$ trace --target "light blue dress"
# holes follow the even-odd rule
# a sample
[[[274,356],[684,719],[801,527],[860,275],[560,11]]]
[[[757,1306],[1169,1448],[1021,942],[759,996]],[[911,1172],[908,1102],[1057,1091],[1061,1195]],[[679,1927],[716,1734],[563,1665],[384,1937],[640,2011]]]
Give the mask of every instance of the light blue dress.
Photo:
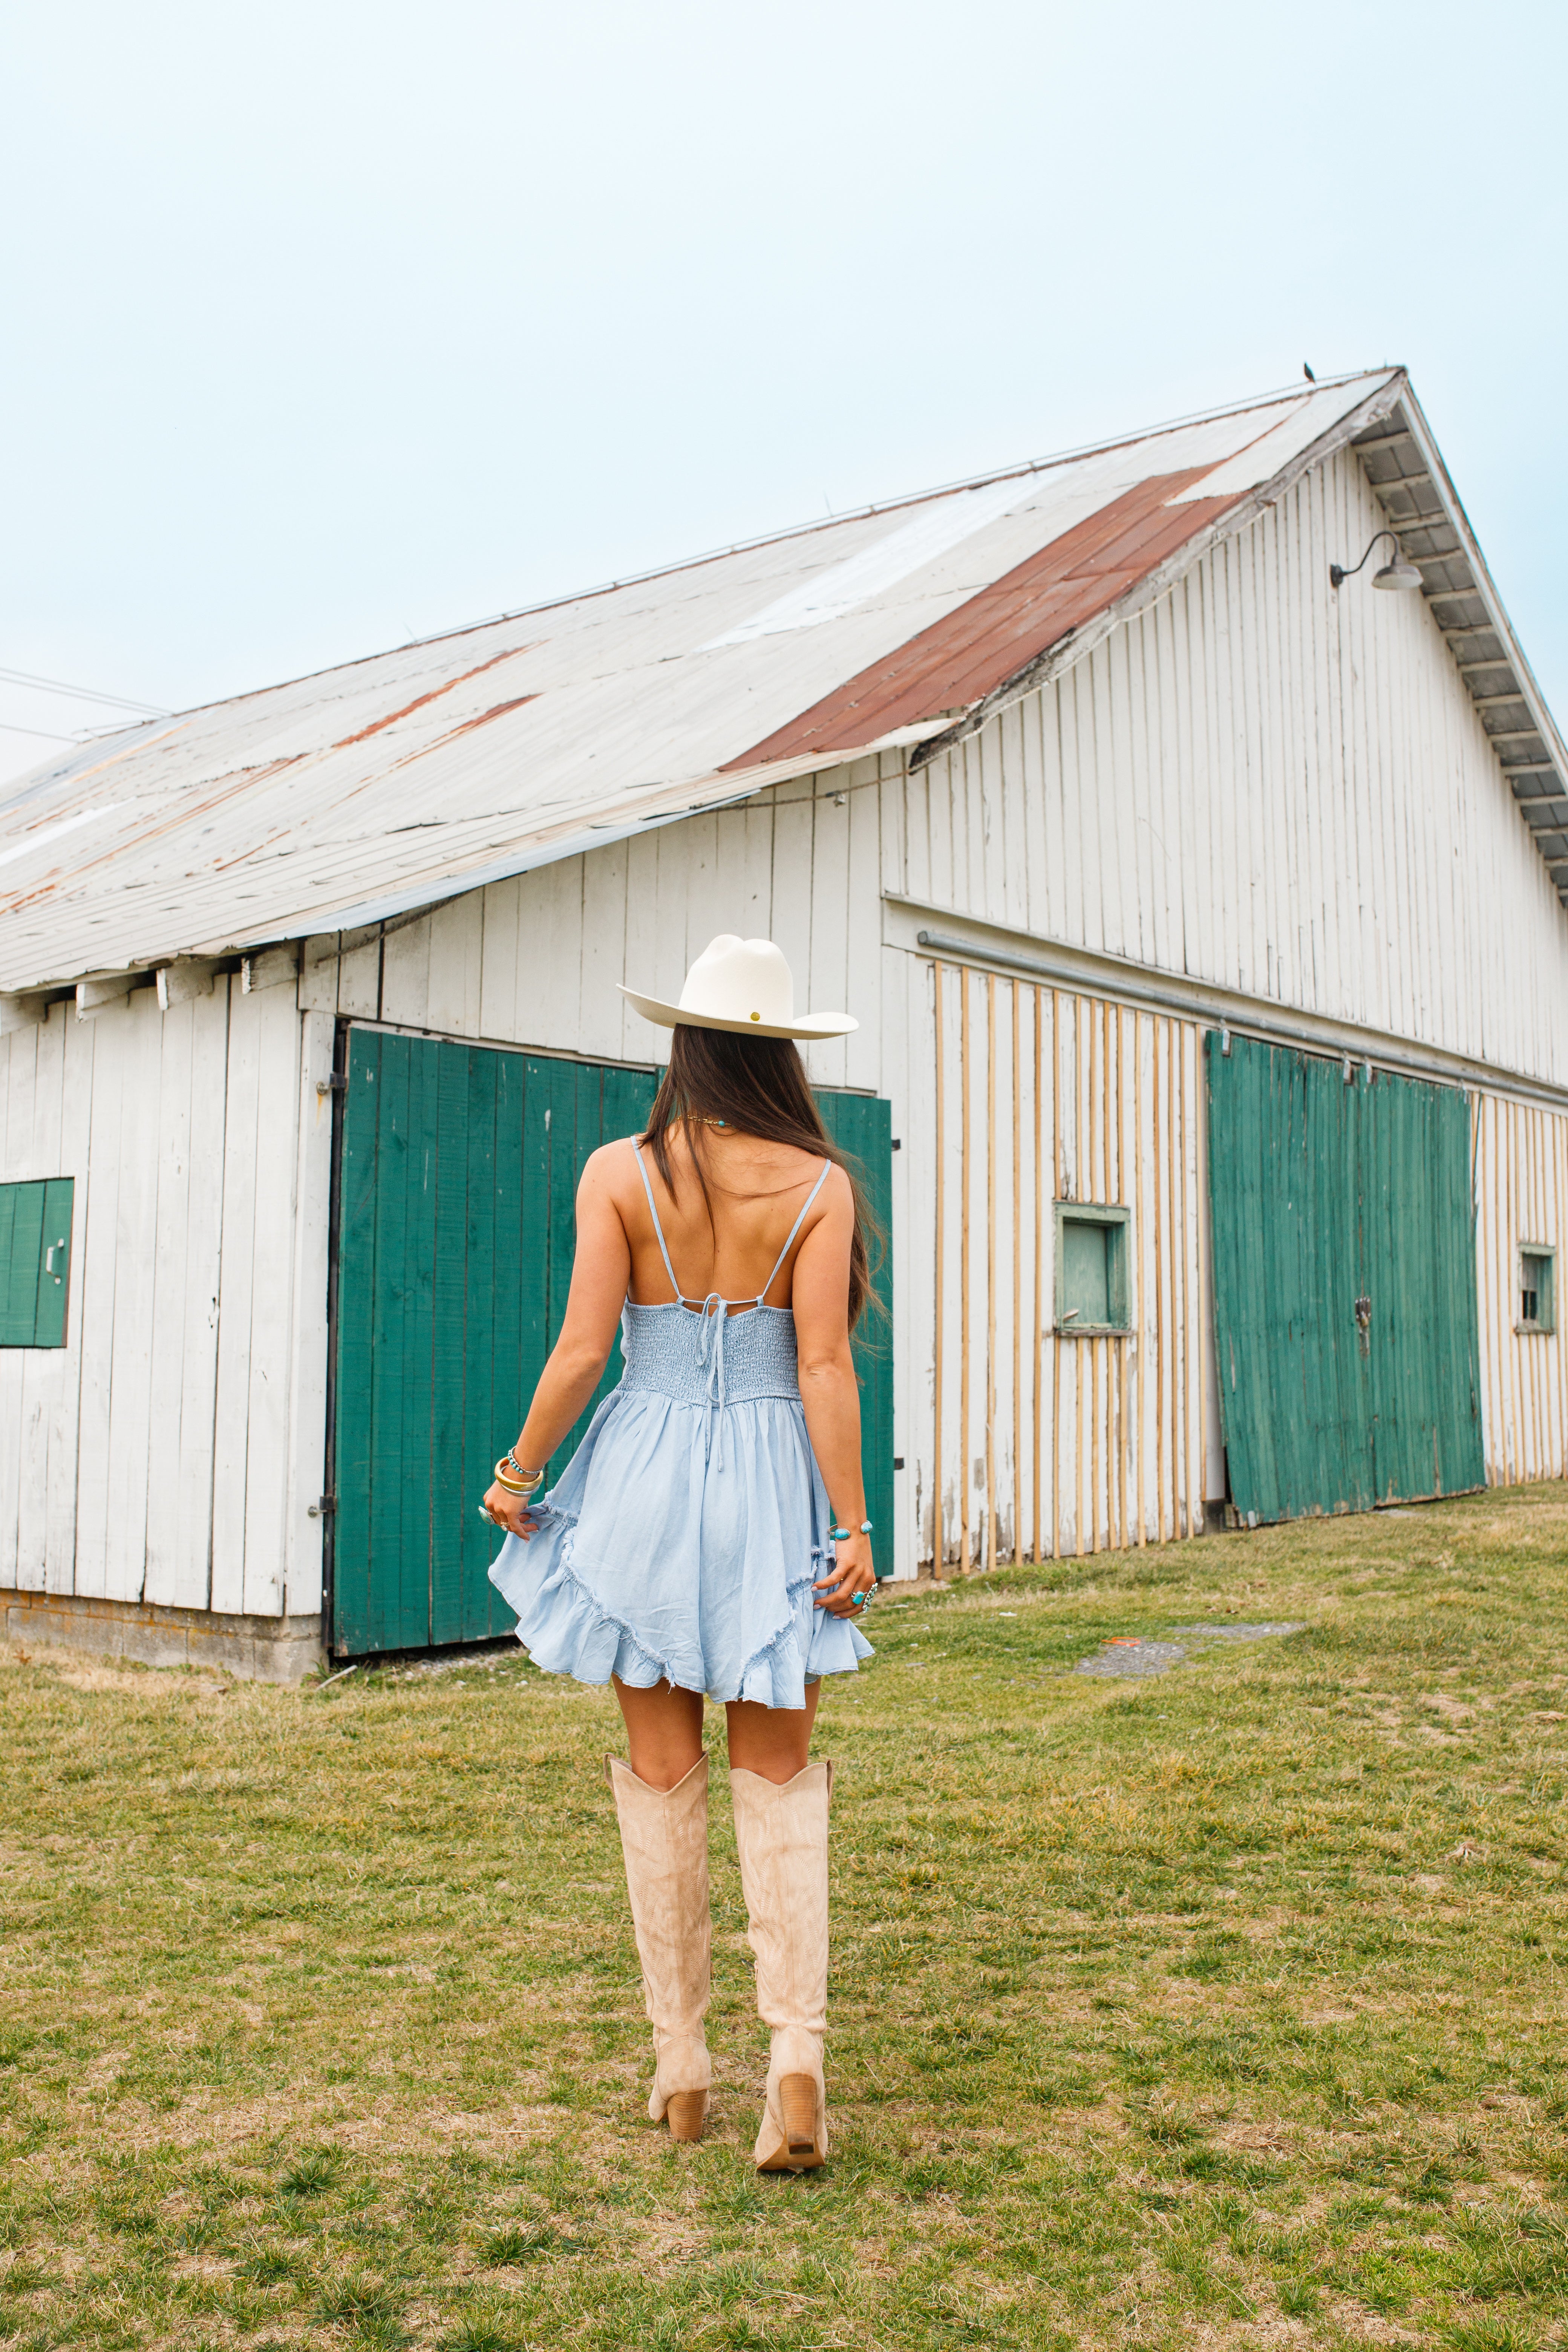
[[[613,1675],[635,1688],[668,1681],[722,1701],[743,1699],[789,1710],[803,1707],[806,1683],[856,1667],[874,1653],[855,1624],[816,1607],[813,1588],[836,1558],[828,1498],[807,1434],[799,1391],[794,1311],[765,1302],[832,1163],[826,1161],[763,1290],[752,1302],[685,1298],[679,1288],[640,1148],[632,1140],[674,1300],[661,1305],[625,1304],[622,1316],[623,1380],[597,1409],[572,1461],[533,1511],[541,1525],[527,1543],[510,1535],[489,1574],[518,1617],[516,1633],[540,1668],[600,1685]]]

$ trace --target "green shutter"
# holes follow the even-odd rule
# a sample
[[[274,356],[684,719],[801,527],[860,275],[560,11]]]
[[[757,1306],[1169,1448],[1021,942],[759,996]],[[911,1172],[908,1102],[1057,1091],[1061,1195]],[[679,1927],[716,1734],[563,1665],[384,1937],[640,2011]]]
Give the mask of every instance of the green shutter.
[[[1485,1483],[1479,1414],[1478,1308],[1467,1097],[1454,1089],[1357,1069],[1347,1085],[1342,1064],[1280,1048],[1211,1033],[1207,1040],[1210,1185],[1216,1343],[1222,1416],[1232,1499],[1242,1515],[1267,1520],[1467,1490]]]
[[[65,1345],[75,1180],[58,1178],[26,1182],[0,1184],[0,1347],[60,1348]]]

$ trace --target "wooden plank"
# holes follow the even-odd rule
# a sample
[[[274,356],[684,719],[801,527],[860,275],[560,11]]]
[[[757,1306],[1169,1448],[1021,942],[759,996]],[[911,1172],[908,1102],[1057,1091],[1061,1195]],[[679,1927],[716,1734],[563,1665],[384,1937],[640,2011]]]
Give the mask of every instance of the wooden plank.
[[[408,1193],[414,1176],[409,1105],[412,1040],[386,1034],[375,1079],[377,1133],[374,1204],[374,1274],[371,1312],[372,1463],[364,1647],[378,1652],[401,1647],[405,1630],[400,1559],[405,1448],[410,1431],[405,1393],[407,1367],[403,1340],[403,1320],[408,1285]]]
[[[1044,1245],[1045,1203],[1044,1150],[1046,1110],[1042,1090],[1043,1055],[1043,992],[1037,984],[1032,991],[1034,1077],[1031,1126],[1034,1222],[1033,1285],[1031,1296],[1032,1410],[1032,1526],[1031,1558],[1037,1564],[1041,1559],[1042,1522],[1041,1465],[1042,1456],[1042,1374],[1044,1356]]]
[[[1051,1558],[1061,1557],[1063,1546],[1061,1509],[1061,1440],[1062,1336],[1053,1314],[1052,1375],[1052,1454],[1051,1458],[1052,1529]],[[1064,1198],[1064,1149],[1061,1112],[1062,1093],[1061,1076],[1061,992],[1051,991],[1051,1101],[1055,1188],[1052,1201]],[[1054,1213],[1051,1230],[1052,1277],[1054,1281],[1056,1239]]]
[[[19,1496],[23,1475],[23,1347],[31,1345],[36,1327],[45,1205],[43,1182],[23,1182],[15,1176],[0,1189],[0,1587],[14,1588],[19,1582]],[[6,1131],[6,1161],[11,1170],[23,1165],[18,1135]],[[18,1033],[14,1033],[0,1045],[4,1053]],[[28,1034],[25,1049],[30,1056],[36,1048]]]
[[[436,1404],[434,1303],[437,1215],[437,1176],[440,1056],[461,1052],[426,1040],[410,1040],[407,1068],[407,1136],[402,1245],[403,1288],[395,1342],[402,1355],[402,1422],[396,1561],[396,1647],[424,1646],[432,1636],[432,1533],[437,1480],[433,1454]]]
[[[960,1070],[961,1096],[960,1177],[961,1218],[960,1239],[960,1573],[967,1578],[971,1568],[971,1452],[970,1444],[971,1383],[970,1356],[971,1323],[970,1206],[973,1122],[972,1107],[970,1016],[971,979],[967,969],[961,967],[958,971],[960,1015]]]
[[[75,1381],[74,1340],[68,1312],[77,1249],[75,1178],[64,1171],[62,1127],[65,1019],[58,1013],[39,1023],[30,1041],[36,1059],[30,1167],[47,1180],[45,1205],[45,1250],[63,1234],[68,1242],[62,1279],[57,1286],[41,1267],[39,1338],[46,1345],[23,1356],[20,1384],[20,1468],[16,1487],[16,1580],[23,1590],[45,1590],[49,1534],[50,1443],[55,1407],[63,1387]]]
[[[557,1018],[568,988],[568,976],[552,974],[549,968],[552,923],[551,902],[558,870],[551,866],[519,877],[517,914],[516,999],[504,1027],[490,1034],[541,1045],[561,1042],[552,1032],[561,1025]],[[561,887],[580,888],[580,877],[570,866]],[[580,965],[573,977],[580,988]]]
[[[78,1322],[81,1349],[74,1576],[69,1585],[49,1587],[95,1598],[106,1596],[110,1455],[110,1375],[112,1364],[121,1105],[125,1056],[114,1047],[115,1028],[128,1014],[108,1013],[90,1024],[75,1024],[93,1033],[92,1058],[80,1057],[84,1089],[83,1125],[89,1178],[78,1256],[82,1271],[81,1311]]]
[[[1010,988],[1012,1065],[1011,1123],[1013,1142],[1011,1223],[1013,1268],[1012,1319],[1013,1429],[1012,1474],[1013,1533],[1012,1557],[1017,1561],[1024,1558],[1023,1433],[1023,1374],[1022,1364],[1023,1282],[1022,1276],[1023,1229],[1021,1042],[1023,983],[1015,980]]]
[[[456,1036],[472,1037],[481,1034],[484,929],[487,893],[471,891],[432,911],[428,923],[428,978],[426,1024],[429,1028]]]
[[[178,1496],[171,1597],[175,1606],[205,1608],[210,1604],[215,1487],[215,1457],[223,1208],[226,1187],[225,1159],[228,1084],[230,1003],[238,993],[237,976],[218,975],[213,992],[191,1002],[189,1151],[193,1177],[186,1206],[178,1462],[175,1475]]]
[[[374,1416],[376,1258],[382,1058],[386,1041],[380,1033],[355,1028],[350,1031],[340,1166],[340,1220],[335,1392],[333,1644],[341,1654],[360,1654],[371,1647],[372,1515],[375,1444]]]
[[[872,1551],[879,1578],[893,1574],[896,1563],[892,1543],[894,1500],[892,1395],[895,1329],[891,1262],[887,1257],[873,1269],[873,1288],[881,1304],[881,1316],[868,1308],[855,1334],[854,1354],[860,1391],[862,1423],[862,1468],[868,1515],[873,1525]],[[890,1235],[892,1229],[891,1179],[891,1107],[886,1099],[824,1090],[816,1098],[829,1137],[853,1159],[872,1214]]]
[[[341,1016],[374,1020],[382,1017],[382,940],[378,929],[368,939],[347,935],[339,965],[338,1010]]]
[[[622,1055],[625,1000],[618,994],[618,983],[628,980],[626,959],[628,850],[626,843],[616,843],[584,857],[582,872],[581,1011],[576,1048],[584,1055],[612,1058]]]
[[[549,1351],[549,1304],[552,1242],[551,1133],[554,1114],[552,1065],[531,1057],[527,1063],[519,1155],[520,1236],[517,1281],[513,1292],[517,1354],[509,1379],[523,1412]],[[498,1299],[498,1365],[502,1307]],[[501,1134],[498,1105],[498,1183]]]
[[[245,1540],[250,1381],[251,1320],[255,1289],[256,1201],[259,1132],[262,1025],[268,999],[265,992],[246,996],[235,988],[230,996],[229,1050],[225,1141],[215,1434],[211,1590],[213,1609],[228,1613],[243,1612],[245,1592]]]
[[[945,1527],[943,1463],[944,1299],[946,1278],[946,1221],[945,1176],[948,1153],[945,1107],[944,965],[939,961],[933,962],[935,1263],[934,1280],[932,1420],[933,1572],[940,1577],[945,1559]]]
[[[451,1044],[437,1048],[426,1120],[432,1149],[431,1184],[433,1238],[430,1298],[429,1486],[429,1639],[437,1644],[466,1638],[464,1557],[469,1516],[490,1480],[485,1475],[495,1457],[479,1433],[473,1448],[479,1459],[465,1464],[465,1441],[469,1414],[468,1329],[470,1153],[473,1137],[489,1125],[493,1135],[493,1079],[489,1087],[489,1121],[474,1100],[478,1071],[498,1057]]]
[[[110,1451],[104,1592],[110,1598],[135,1601],[142,1597],[145,1567],[153,1315],[157,1229],[158,1139],[161,1102],[160,1051],[162,1019],[153,991],[136,992],[113,1019],[113,1051],[123,1059],[110,1412]]]
[[[152,1318],[149,1427],[147,1438],[144,1598],[150,1602],[172,1605],[179,1583],[180,1452],[192,1179],[191,1132],[194,1101],[195,999],[174,1004],[161,1019],[161,1117],[156,1185],[155,1280]],[[210,1184],[213,1171],[208,1168],[196,1180]]]
[[[1131,1174],[1134,1203],[1131,1239],[1133,1303],[1131,1317],[1137,1349],[1132,1360],[1131,1389],[1134,1426],[1134,1505],[1136,1515],[1135,1545],[1145,1546],[1148,1537],[1146,1507],[1147,1392],[1145,1371],[1151,1332],[1149,1315],[1147,1252],[1148,1213],[1146,1175],[1154,1147],[1143,1118],[1143,1048],[1146,1015],[1136,1011],[1132,1014],[1133,1054],[1132,1067],[1134,1164]]]
[[[658,930],[657,889],[659,833],[655,830],[634,837],[626,844],[626,893],[625,924],[625,977],[627,984],[649,992],[657,992]],[[623,1000],[621,1042],[616,1050],[628,1060],[658,1059],[665,1049],[660,1034]]]
[[[485,887],[481,922],[479,1034],[491,1038],[510,1040],[517,1037],[518,974],[521,882],[514,877]]]
[[[889,1095],[892,1087],[883,1062],[882,976],[879,806],[888,788],[854,790],[848,796],[847,837],[847,883],[843,1005],[861,1024],[845,1042],[845,1083]]]
[[[380,1018],[413,1028],[430,1027],[429,1011],[431,919],[426,916],[388,929],[384,940]]]
[[[797,991],[803,987],[807,1005],[860,1013],[850,1002],[848,941],[856,918],[875,926],[878,918],[850,905],[850,798],[826,790],[813,803],[810,880],[811,896],[810,953],[807,967],[795,966]],[[834,1039],[808,1048],[810,1068],[814,1086],[843,1087],[848,1078],[847,1042]],[[868,946],[875,943],[875,929],[868,929]]]
[[[323,1580],[323,1520],[310,1512],[326,1486],[327,1316],[331,1171],[332,1097],[317,1091],[332,1073],[336,1024],[329,1013],[312,1010],[301,1018],[297,1129],[296,1213],[293,1271],[283,1607],[289,1616],[313,1614],[321,1608]]]
[[[89,1168],[96,1024],[78,1022],[62,1009],[54,1014],[61,1028],[60,1132],[58,1166],[75,1177],[74,1222],[67,1314],[68,1350],[49,1408],[45,1589],[52,1593],[75,1591],[78,1518],[79,1434],[82,1384],[84,1309],[89,1213]]]
[[[1169,1323],[1164,1276],[1165,1240],[1164,1191],[1171,1150],[1167,1085],[1163,1088],[1163,1036],[1168,1025],[1161,1016],[1151,1016],[1153,1113],[1153,1255],[1154,1285],[1151,1334],[1155,1354],[1155,1495],[1157,1512],[1157,1541],[1166,1540],[1167,1462],[1165,1402],[1166,1395],[1165,1359]]]
[[[988,973],[985,978],[986,1022],[986,1332],[984,1370],[986,1517],[984,1566],[991,1571],[997,1566],[996,1459],[995,1441],[997,1330],[996,1315],[996,1252],[998,1134],[996,1118],[996,1074],[995,974]]]
[[[252,1616],[281,1614],[288,1538],[289,1419],[296,1192],[299,1145],[300,1023],[293,991],[269,992],[261,1004],[257,1099],[258,1112],[252,1245],[258,1276],[251,1295],[245,1507],[243,1607]]]
[[[462,1503],[456,1520],[461,1535],[459,1591],[449,1606],[438,1576],[434,1622],[434,1639],[476,1638],[510,1630],[515,1620],[487,1577],[499,1540],[473,1508],[492,1481],[494,1463],[518,1435],[529,1400],[523,1390],[520,1297],[538,1244],[524,1227],[522,1189],[523,1111],[527,1065],[519,1055],[471,1052],[467,1055],[461,1118],[452,1132],[454,1206],[460,1188],[462,1296],[458,1299],[456,1268],[449,1276],[449,1313],[462,1312]]]

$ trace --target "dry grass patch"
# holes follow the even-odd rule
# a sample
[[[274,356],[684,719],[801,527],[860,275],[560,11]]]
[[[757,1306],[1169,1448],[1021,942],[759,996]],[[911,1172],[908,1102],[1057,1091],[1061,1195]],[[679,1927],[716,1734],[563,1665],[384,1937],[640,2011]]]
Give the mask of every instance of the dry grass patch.
[[[1568,1493],[1546,1486],[1388,1517],[1323,1523],[1006,1572],[967,1590],[879,1602],[872,1671],[826,1697],[823,1747],[837,1758],[832,2167],[805,2181],[759,2181],[747,2162],[763,2063],[721,1767],[715,1773],[716,2124],[700,2148],[677,2151],[642,2119],[647,2059],[612,1813],[597,1761],[616,1730],[609,1699],[542,1679],[517,1654],[354,1675],[309,1696],[12,1648],[0,1688],[9,1768],[0,1821],[6,2001],[0,2033],[0,2346],[209,2347],[755,2348],[1437,2345],[1460,2352],[1535,2352],[1568,2342],[1568,2068],[1562,2065]],[[1159,1678],[1118,1684],[1071,1672],[1108,1637],[1228,1621],[1302,1621],[1289,1640],[1214,1644]]]

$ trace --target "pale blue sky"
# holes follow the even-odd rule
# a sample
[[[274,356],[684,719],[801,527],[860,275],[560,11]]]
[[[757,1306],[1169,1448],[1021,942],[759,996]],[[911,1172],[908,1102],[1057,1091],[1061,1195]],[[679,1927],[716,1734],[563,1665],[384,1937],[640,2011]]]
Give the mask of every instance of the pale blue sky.
[[[0,169],[5,560],[0,578],[0,665],[172,706],[226,694],[762,531],[1298,380],[1395,359],[1407,362],[1530,655],[1560,715],[1568,717],[1568,465],[1559,431],[1567,212],[1559,159],[1568,11],[1523,0],[1343,5],[1020,5],[1010,0],[518,5],[275,0],[267,9],[32,2],[5,36]],[[91,713],[0,686],[0,721],[73,727]],[[32,764],[48,744],[0,734],[0,772]]]

